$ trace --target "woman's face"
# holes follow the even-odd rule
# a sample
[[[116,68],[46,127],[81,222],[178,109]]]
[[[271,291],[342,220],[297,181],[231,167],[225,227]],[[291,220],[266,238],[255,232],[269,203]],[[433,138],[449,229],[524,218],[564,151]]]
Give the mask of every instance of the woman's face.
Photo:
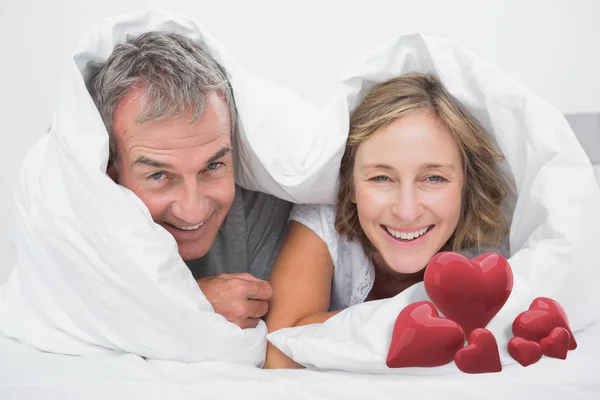
[[[408,274],[421,270],[449,239],[457,226],[461,212],[461,201],[464,175],[459,148],[451,134],[429,112],[421,112],[402,117],[376,132],[357,149],[354,170],[355,198],[360,224],[366,235],[377,250],[386,267],[396,272]]]

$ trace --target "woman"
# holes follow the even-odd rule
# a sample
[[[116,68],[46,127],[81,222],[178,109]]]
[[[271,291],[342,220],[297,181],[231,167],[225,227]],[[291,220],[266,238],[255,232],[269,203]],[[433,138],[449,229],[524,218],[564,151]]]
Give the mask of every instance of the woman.
[[[506,195],[506,183],[496,164],[502,158],[480,126],[457,105],[436,78],[428,74],[412,73],[382,83],[374,87],[352,113],[349,136],[340,169],[340,182],[336,205],[296,205],[292,211],[287,235],[271,276],[273,295],[266,321],[270,332],[286,327],[324,322],[342,309],[361,302],[393,297],[415,283],[422,281],[425,267],[433,256],[440,251],[456,251],[472,257],[484,247],[497,246],[506,231],[506,222],[499,204]],[[269,343],[265,368],[300,367]]]

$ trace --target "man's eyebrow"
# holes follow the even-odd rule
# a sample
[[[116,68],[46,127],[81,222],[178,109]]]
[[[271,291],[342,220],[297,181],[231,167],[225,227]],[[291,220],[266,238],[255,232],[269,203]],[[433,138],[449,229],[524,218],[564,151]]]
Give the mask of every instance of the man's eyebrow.
[[[162,169],[168,169],[173,167],[170,164],[151,159],[147,157],[143,156],[138,156],[132,164],[132,166],[135,165],[140,164]],[[226,146],[213,155],[205,164],[210,164],[218,160],[223,157],[228,153],[232,151],[231,147]]]
[[[161,162],[148,158],[144,156],[138,156],[132,164],[132,166],[139,164],[145,165],[157,168],[163,169],[167,169],[172,167],[170,164]]]
[[[226,155],[232,151],[231,147],[227,146],[225,147],[224,147],[212,156],[206,163],[207,165],[212,163],[218,160]]]

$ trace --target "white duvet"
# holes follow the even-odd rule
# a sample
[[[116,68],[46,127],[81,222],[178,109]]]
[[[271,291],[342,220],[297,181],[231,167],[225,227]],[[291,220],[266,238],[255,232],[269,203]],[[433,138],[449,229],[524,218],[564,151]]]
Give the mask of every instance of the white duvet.
[[[596,400],[600,397],[600,381],[597,374],[600,369],[600,325],[596,324],[578,335],[579,350],[570,352],[566,361],[544,358],[534,365],[524,368],[517,364],[506,366],[500,374],[424,376],[369,374],[334,371],[288,370],[263,370],[245,365],[215,362],[186,363],[169,361],[147,360],[133,354],[109,354],[101,356],[74,357],[40,352],[0,336],[0,400],[22,400],[109,399],[113,400],[152,399],[196,400],[200,399],[291,400],[342,399],[439,400],[563,400],[567,399]]]
[[[108,57],[114,45],[133,35],[152,30],[169,30],[184,34],[206,45],[229,73],[240,117],[240,132],[236,141],[239,162],[236,179],[241,185],[297,202],[333,202],[338,169],[347,133],[349,112],[373,84],[409,71],[434,72],[449,90],[492,134],[507,159],[503,167],[518,196],[517,204],[506,204],[511,221],[510,244],[515,286],[510,300],[492,323],[504,330],[519,312],[525,310],[535,296],[553,297],[565,307],[574,331],[580,331],[597,316],[600,293],[596,288],[600,258],[596,228],[600,223],[600,189],[595,185],[592,167],[561,113],[491,65],[451,42],[415,35],[404,36],[366,57],[344,78],[329,105],[319,110],[290,91],[247,73],[228,52],[199,25],[183,17],[153,11],[125,15],[100,21],[86,32],[69,61],[51,130],[25,158],[15,193],[17,227],[15,233],[17,265],[7,284],[0,289],[0,333],[38,349],[55,353],[82,355],[130,353],[152,359],[197,362],[220,361],[255,366],[263,363],[267,332],[262,322],[256,329],[241,330],[214,312],[178,255],[174,239],[152,220],[144,204],[128,190],[114,184],[105,174],[108,151],[107,133],[85,87],[97,65]],[[336,354],[310,355],[314,347],[296,347],[296,353],[308,357],[306,364],[353,370],[382,371],[383,334],[374,338],[356,336],[349,349],[369,349],[374,339],[378,351],[362,356],[358,350],[345,368]],[[281,347],[293,353],[299,331],[276,333]],[[394,323],[392,318],[364,328],[384,332]],[[397,307],[410,302],[409,291],[389,300]],[[339,332],[325,323],[321,328]]]

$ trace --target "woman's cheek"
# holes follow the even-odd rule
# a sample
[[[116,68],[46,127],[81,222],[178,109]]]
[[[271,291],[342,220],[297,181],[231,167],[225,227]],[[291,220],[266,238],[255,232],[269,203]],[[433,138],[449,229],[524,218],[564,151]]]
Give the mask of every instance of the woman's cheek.
[[[381,190],[376,187],[365,185],[361,187],[357,187],[356,195],[357,205],[360,213],[364,216],[368,216],[374,218],[381,214],[387,205],[389,205],[393,196],[393,191],[387,190]]]
[[[457,219],[460,215],[461,207],[461,199],[462,195],[460,190],[455,187],[448,187],[441,190],[428,193],[427,200],[428,207],[438,215],[453,219]]]

